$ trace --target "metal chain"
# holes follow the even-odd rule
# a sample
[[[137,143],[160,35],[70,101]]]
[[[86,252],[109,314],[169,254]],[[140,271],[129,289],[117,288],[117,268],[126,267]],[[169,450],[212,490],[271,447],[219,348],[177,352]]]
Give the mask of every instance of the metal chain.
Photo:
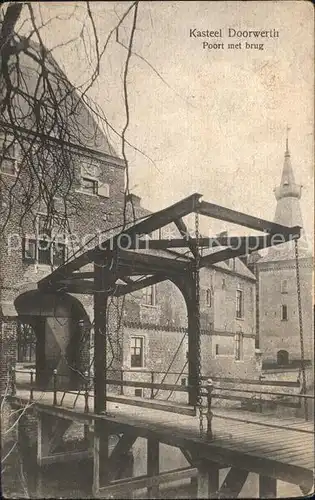
[[[306,392],[306,385],[305,362],[304,348],[303,327],[303,318],[302,313],[301,294],[300,281],[299,264],[298,241],[299,240],[295,240],[295,249],[296,271],[297,291],[298,303],[299,325],[300,340],[301,360],[302,387],[302,393],[305,394]],[[307,422],[308,418],[307,398],[303,398],[304,400],[304,411],[305,419]]]
[[[200,320],[200,278],[199,274],[200,266],[199,241],[199,217],[198,213],[195,213],[195,227],[196,249],[195,263],[194,276],[195,281],[196,317],[195,319],[197,343],[197,388],[196,386],[197,394],[197,404],[199,415],[199,427],[201,438],[204,435],[203,420],[202,399],[201,392],[201,343]]]

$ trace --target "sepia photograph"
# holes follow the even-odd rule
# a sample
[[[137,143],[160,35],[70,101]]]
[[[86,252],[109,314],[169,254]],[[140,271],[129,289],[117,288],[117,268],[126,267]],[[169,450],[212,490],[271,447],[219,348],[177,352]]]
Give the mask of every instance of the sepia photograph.
[[[82,1],[5,1],[0,8],[0,326],[1,498],[51,499],[262,499],[311,498],[314,494],[314,110],[314,9],[311,2],[299,0],[215,1],[144,0],[128,1]]]

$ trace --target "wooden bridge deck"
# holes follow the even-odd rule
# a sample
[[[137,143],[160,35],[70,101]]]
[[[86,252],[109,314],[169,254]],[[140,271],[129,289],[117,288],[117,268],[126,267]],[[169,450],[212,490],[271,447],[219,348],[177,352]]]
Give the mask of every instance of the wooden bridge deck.
[[[161,442],[173,446],[192,450],[200,457],[216,462],[223,466],[240,468],[299,485],[313,485],[314,453],[314,424],[301,419],[272,417],[267,415],[227,409],[215,409],[212,425],[214,436],[212,442],[200,437],[198,417],[177,414],[155,409],[137,407],[119,403],[108,402],[108,411],[104,414],[84,413],[84,395],[78,397],[75,409],[73,405],[76,394],[65,394],[62,406],[53,406],[52,392],[34,392],[34,404],[39,411],[87,424],[93,424],[96,420],[105,422],[113,432],[134,432],[140,437],[155,437]],[[14,401],[29,402],[29,390],[18,389]],[[63,394],[59,391],[58,404]],[[238,421],[242,420],[251,420],[251,423]]]

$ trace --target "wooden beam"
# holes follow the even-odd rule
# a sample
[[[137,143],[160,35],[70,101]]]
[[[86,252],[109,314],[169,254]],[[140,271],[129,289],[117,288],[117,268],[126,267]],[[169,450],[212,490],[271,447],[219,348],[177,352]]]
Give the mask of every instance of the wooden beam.
[[[196,243],[196,240],[193,241],[190,235],[187,227],[183,220],[181,218],[174,221],[176,226],[178,229],[183,238],[183,242],[186,242],[186,246],[188,245],[189,248],[194,257],[197,258],[199,255],[199,250]]]
[[[87,294],[93,294],[98,291],[93,281],[74,279],[73,281],[72,276],[68,278],[63,280],[59,280],[53,284],[50,288],[50,290],[68,292],[66,293]],[[131,281],[126,285],[115,285],[114,291],[113,295],[117,297],[123,296],[127,294],[144,288],[168,279],[167,277],[159,274],[137,281]]]
[[[169,482],[178,481],[196,476],[197,474],[197,469],[195,468],[188,467],[175,470],[164,472],[156,476],[148,477],[150,476],[142,476],[120,480],[118,481],[113,481],[109,486],[100,488],[99,492],[100,496],[119,495],[125,492],[131,493],[132,491],[141,489],[146,488],[150,488],[157,485]]]
[[[122,296],[135,291],[140,290],[154,284],[158,283],[167,279],[167,277],[159,274],[157,274],[152,276],[138,281],[134,281],[130,280],[130,281],[127,285],[123,286],[119,286],[115,294],[115,296]]]
[[[229,247],[222,250],[217,251],[205,256],[200,259],[200,267],[204,267],[206,265],[210,265],[232,258],[243,255],[252,253],[254,251],[269,247],[278,245],[290,240],[290,235],[286,235],[284,236],[279,233],[281,237],[277,238],[273,235],[257,236],[256,241],[256,245],[250,247],[246,239],[239,243],[239,245],[233,248]]]
[[[108,429],[99,421],[94,421],[93,449],[93,475],[92,492],[94,497],[98,497],[101,486],[100,481],[105,475],[105,483],[108,484],[108,477],[109,469],[108,465],[109,447],[109,438]]]
[[[128,405],[135,406],[152,409],[162,410],[168,412],[181,414],[191,416],[195,416],[195,412],[194,408],[185,407],[179,405],[181,404],[175,405],[172,403],[167,404],[162,401],[158,402],[155,400],[147,399],[149,400],[143,399],[137,399],[120,396],[107,396],[107,401]]]
[[[231,498],[236,499],[240,493],[244,485],[250,471],[241,469],[234,467],[232,467],[228,473],[219,491],[220,498]]]
[[[243,226],[256,230],[276,234],[300,234],[300,226],[295,226],[291,228],[262,219],[240,212],[236,211],[217,205],[203,201],[198,204],[197,211],[199,214]]]
[[[166,384],[147,382],[128,380],[105,379],[108,385],[115,385],[131,387],[138,387],[143,388],[158,389],[168,391],[185,392],[189,392],[190,388],[189,386],[184,386],[176,384]]]
[[[75,451],[71,450],[73,451],[69,451],[61,453],[55,453],[51,455],[41,457],[39,466],[49,465],[59,463],[67,463],[71,461],[76,461],[85,460],[91,458],[92,454],[91,450]]]
[[[149,437],[147,440],[147,475],[150,477],[159,476],[159,440],[154,437]],[[148,487],[147,492],[149,499],[155,498],[159,498],[159,484],[154,484]]]
[[[59,419],[61,418],[57,419],[57,420],[53,430],[52,436],[50,438],[49,447],[49,451],[50,453],[54,453],[54,452],[62,442],[62,440],[63,436],[68,429],[70,427],[71,423],[69,420],[65,419]]]
[[[89,272],[85,271],[87,272],[76,272],[72,273],[69,277],[71,280],[75,279],[93,279],[94,281],[94,271]]]
[[[109,481],[116,479],[117,472],[122,464],[124,459],[124,455],[128,452],[135,442],[137,438],[136,434],[130,433],[124,433],[120,438],[118,442],[112,452],[109,458],[108,468],[109,470],[108,477]]]
[[[211,248],[220,246],[224,247],[228,247],[236,250],[243,246],[253,251],[259,248],[263,248],[270,246],[270,236],[268,232],[263,235],[251,236],[236,236],[200,237],[198,240],[199,247]],[[139,240],[133,248],[138,250],[145,249],[149,250],[150,249],[169,250],[173,248],[184,248],[192,246],[196,246],[197,240],[194,238],[187,239],[175,238],[170,239],[165,239]],[[293,236],[285,234],[278,243],[279,244],[289,240]],[[271,241],[272,244],[281,238],[281,232],[278,238],[274,235]]]
[[[147,253],[143,253],[135,251],[120,250],[119,255],[120,259],[123,263],[127,263],[136,270],[138,265],[148,267],[148,271],[151,271],[151,275],[156,271],[168,272],[175,271],[183,271],[187,265],[191,261],[186,257],[179,254],[177,258],[171,257],[171,255],[159,256]]]
[[[197,247],[197,242],[196,238],[190,237],[188,238],[183,236],[183,238],[162,239],[140,240],[140,239],[129,249],[135,249],[140,250],[145,249],[147,250],[152,249],[167,250],[175,248]],[[227,246],[237,248],[241,243],[246,241],[248,246],[255,248],[258,237],[254,236],[230,236],[223,237],[220,236],[216,237],[200,237],[198,240],[198,247],[207,247],[210,248],[220,246]],[[267,238],[267,234],[261,238]]]
[[[219,468],[218,464],[204,460],[206,461],[198,462],[197,490],[197,498],[217,498],[217,494],[219,489]]]
[[[273,499],[277,498],[277,479],[272,477],[265,476],[260,474],[259,477],[259,498],[262,499],[269,498],[273,498]]]

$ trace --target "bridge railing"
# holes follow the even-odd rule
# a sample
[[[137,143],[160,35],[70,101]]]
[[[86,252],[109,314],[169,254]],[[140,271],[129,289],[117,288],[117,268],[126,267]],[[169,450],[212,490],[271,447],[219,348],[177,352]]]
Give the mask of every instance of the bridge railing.
[[[279,425],[268,424],[242,417],[213,413],[213,402],[217,399],[231,399],[231,393],[248,394],[253,394],[260,404],[270,401],[270,396],[292,398],[298,398],[299,402],[303,400],[314,400],[314,394],[289,393],[280,389],[284,387],[300,389],[300,382],[261,380],[254,380],[217,377],[210,378],[202,377],[201,391],[202,403],[201,414],[207,418],[206,438],[211,440],[213,436],[212,425],[213,417],[234,420],[242,422],[279,428]],[[116,385],[121,388],[130,387],[150,389],[151,398],[136,398],[116,397],[109,394],[106,400],[126,404],[131,404],[137,406],[174,412],[189,415],[196,415],[196,408],[182,408],[173,403],[154,400],[152,391],[156,390],[189,393],[190,385],[169,384],[155,382],[155,375],[163,375],[163,371],[147,372],[150,381],[125,380],[124,373],[135,373],[135,370],[120,370],[121,379],[111,378],[106,379],[107,385]],[[57,406],[63,406],[66,394],[72,394],[76,397],[73,403],[73,409],[80,397],[84,402],[84,412],[90,413],[89,399],[94,397],[94,379],[87,371],[79,374],[79,382],[76,390],[65,389],[62,380],[67,375],[59,374],[55,368],[51,373],[53,383],[51,390],[39,389],[36,384],[34,368],[19,370],[12,365],[11,372],[11,394],[15,396],[17,387],[17,373],[29,374],[28,384],[24,379],[24,387],[29,387],[29,401],[34,401],[34,391],[48,392],[52,394],[52,405]],[[222,382],[226,384],[240,383],[243,387],[221,387]],[[280,391],[260,389],[264,387],[279,387]],[[287,401],[276,400],[276,404],[289,406]],[[234,399],[241,397],[235,394]],[[299,432],[309,432],[307,429]],[[251,385],[259,388],[250,388]],[[177,375],[176,371],[171,374]],[[262,398],[268,396],[267,400]],[[295,403],[292,407],[297,407]]]

